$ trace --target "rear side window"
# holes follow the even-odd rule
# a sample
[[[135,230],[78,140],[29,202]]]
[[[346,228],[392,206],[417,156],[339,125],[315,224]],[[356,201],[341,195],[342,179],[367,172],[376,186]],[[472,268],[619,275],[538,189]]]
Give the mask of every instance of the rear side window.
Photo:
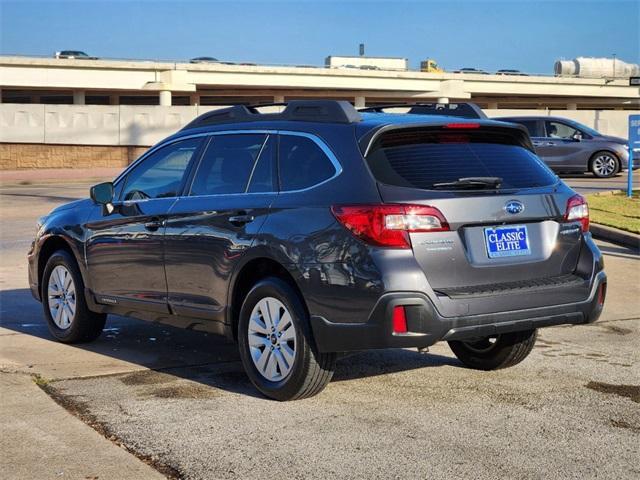
[[[332,162],[317,144],[312,140],[306,137],[289,135],[281,135],[279,149],[279,169],[280,187],[282,191],[300,190],[311,187],[331,178],[335,175],[336,170]]]
[[[407,129],[386,133],[376,143],[367,157],[368,164],[376,179],[381,183],[409,188],[432,189],[434,184],[452,182],[467,177],[502,177],[501,189],[537,187],[551,185],[556,182],[555,176],[542,162],[537,156],[503,132],[492,132],[480,130],[469,132],[449,132],[441,130],[428,130]]]
[[[531,137],[540,137],[542,136],[539,131],[539,124],[537,120],[519,120],[515,121],[509,120],[504,120],[506,121],[519,124],[525,126],[528,132]]]
[[[231,135],[217,135],[213,136],[203,155],[191,188],[190,195],[209,195],[243,193],[245,192],[256,161],[267,138],[266,134],[235,134]]]

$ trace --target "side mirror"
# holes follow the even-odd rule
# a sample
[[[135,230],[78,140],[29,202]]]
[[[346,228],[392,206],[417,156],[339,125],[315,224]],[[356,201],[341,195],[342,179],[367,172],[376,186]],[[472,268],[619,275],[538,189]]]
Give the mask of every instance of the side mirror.
[[[90,197],[93,202],[99,205],[103,205],[109,214],[113,212],[114,208],[113,204],[114,190],[114,186],[112,182],[105,182],[92,186],[90,189]]]
[[[582,140],[583,138],[582,134],[581,132],[577,132],[575,133],[574,133],[573,137],[572,137],[574,141],[578,141],[578,142]]]

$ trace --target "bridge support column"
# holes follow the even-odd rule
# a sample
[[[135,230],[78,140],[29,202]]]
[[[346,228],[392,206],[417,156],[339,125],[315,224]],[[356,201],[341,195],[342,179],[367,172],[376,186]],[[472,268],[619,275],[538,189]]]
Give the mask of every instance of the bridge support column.
[[[167,90],[161,90],[159,93],[159,104],[162,106],[171,106],[172,104],[172,92]]]
[[[83,90],[74,90],[73,93],[73,104],[78,105],[85,105],[85,91]]]

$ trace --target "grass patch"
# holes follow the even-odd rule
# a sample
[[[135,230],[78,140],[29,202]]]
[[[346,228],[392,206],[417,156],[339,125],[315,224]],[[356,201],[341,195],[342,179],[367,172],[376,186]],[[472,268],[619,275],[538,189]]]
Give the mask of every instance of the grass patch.
[[[625,193],[618,193],[610,195],[603,195],[593,194],[587,196],[590,212],[590,220],[595,223],[616,228],[638,234],[640,234],[640,190],[634,190],[631,198],[627,197]]]

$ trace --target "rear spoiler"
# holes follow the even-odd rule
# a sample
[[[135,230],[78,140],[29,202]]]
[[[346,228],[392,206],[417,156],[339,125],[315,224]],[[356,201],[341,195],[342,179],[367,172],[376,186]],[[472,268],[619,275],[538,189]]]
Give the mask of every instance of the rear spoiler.
[[[498,137],[501,135],[513,140],[513,143],[536,153],[527,130],[523,125],[496,121],[476,122],[465,120],[458,122],[451,122],[439,124],[428,123],[396,124],[385,125],[380,128],[371,130],[364,134],[358,141],[361,152],[366,157],[383,136],[397,132],[408,133],[412,131],[428,130],[432,132],[437,131],[452,133],[456,131],[461,133],[468,132],[483,132],[490,133]]]

